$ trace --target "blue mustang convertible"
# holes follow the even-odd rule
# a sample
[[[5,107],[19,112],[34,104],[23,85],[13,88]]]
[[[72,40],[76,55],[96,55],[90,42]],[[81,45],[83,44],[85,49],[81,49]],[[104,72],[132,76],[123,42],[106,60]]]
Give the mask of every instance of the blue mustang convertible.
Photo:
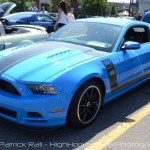
[[[99,17],[101,18],[80,19],[68,24],[54,33],[47,41],[13,48],[0,52],[0,116],[12,122],[22,125],[37,127],[53,127],[67,124],[76,127],[86,127],[95,120],[101,107],[108,102],[128,91],[149,79],[150,75],[150,25],[146,23],[138,21],[132,21],[127,19],[111,18],[107,18]]]

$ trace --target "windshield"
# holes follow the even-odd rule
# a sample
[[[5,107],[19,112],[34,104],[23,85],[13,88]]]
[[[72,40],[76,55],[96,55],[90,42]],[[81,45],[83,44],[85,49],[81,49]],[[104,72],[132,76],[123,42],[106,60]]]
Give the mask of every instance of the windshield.
[[[79,21],[75,22],[69,23],[62,28],[60,29],[52,35],[50,37],[48,40],[51,40],[65,42],[86,46],[94,48],[97,50],[102,51],[111,52],[116,41],[120,33],[122,28],[119,26],[107,24],[103,24],[98,22],[84,22]]]

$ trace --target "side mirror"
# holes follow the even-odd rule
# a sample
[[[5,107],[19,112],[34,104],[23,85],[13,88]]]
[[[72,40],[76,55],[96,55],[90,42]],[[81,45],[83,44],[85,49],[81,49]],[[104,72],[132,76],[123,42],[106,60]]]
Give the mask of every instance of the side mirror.
[[[126,42],[125,42],[121,48],[121,50],[127,50],[140,49],[141,46],[140,43],[132,41],[128,41]]]

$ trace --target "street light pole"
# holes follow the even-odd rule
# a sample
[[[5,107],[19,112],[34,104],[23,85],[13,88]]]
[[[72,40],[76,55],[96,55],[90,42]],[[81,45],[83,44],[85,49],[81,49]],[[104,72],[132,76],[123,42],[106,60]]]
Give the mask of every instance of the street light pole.
[[[130,0],[129,9],[129,16],[133,16],[133,6],[134,0]],[[136,1],[137,0],[135,0],[135,1]]]
[[[129,7],[129,16],[131,16],[131,2],[133,1],[130,0]]]

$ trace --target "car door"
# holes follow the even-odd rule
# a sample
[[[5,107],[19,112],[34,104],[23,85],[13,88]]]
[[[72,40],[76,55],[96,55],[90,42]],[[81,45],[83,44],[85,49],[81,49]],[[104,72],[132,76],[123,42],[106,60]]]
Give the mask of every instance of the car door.
[[[142,76],[144,71],[143,54],[146,54],[144,46],[140,45],[142,46],[138,49],[128,49],[130,50],[124,49],[120,49],[118,52],[118,56],[120,60],[119,69],[120,67],[120,75],[118,80],[118,84],[121,85],[125,85],[134,84],[134,81],[138,80],[142,80]],[[139,38],[136,33],[132,33],[136,30],[134,29],[139,29],[139,26],[135,26],[131,28],[126,32],[126,33],[123,39],[124,41],[123,43],[128,41],[139,42],[137,43],[142,44],[142,38]],[[147,39],[144,40],[147,41]]]
[[[149,75],[150,65],[150,44],[149,40],[150,41],[149,37],[150,33],[150,29],[149,27],[145,25],[146,26],[139,26],[135,28],[136,34],[138,38],[138,35],[141,40],[140,43],[141,43],[141,47],[140,50],[137,51],[141,62],[141,64],[143,71],[143,77],[146,77],[144,76]]]
[[[53,30],[54,26],[54,21],[50,16],[43,14],[39,14],[35,16],[35,21],[32,22],[31,20],[30,24],[35,25],[37,25],[45,27],[46,29],[49,33],[55,30]]]
[[[26,41],[29,43],[32,42],[33,39],[31,38],[33,37],[30,32],[28,33],[13,34],[7,35],[3,37],[4,45],[4,47],[5,49],[13,47],[19,45],[24,44],[21,42]]]

